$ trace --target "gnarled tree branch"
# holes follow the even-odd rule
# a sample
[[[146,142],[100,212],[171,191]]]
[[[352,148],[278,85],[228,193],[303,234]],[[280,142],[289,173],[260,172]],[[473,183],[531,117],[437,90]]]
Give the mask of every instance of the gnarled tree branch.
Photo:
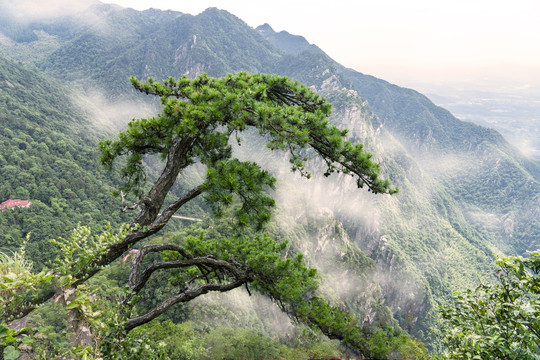
[[[158,270],[167,269],[177,269],[195,266],[199,268],[201,274],[197,275],[186,281],[185,286],[178,295],[164,301],[154,309],[146,314],[130,320],[126,324],[126,330],[128,331],[151,320],[159,315],[178,302],[184,302],[211,291],[227,291],[247,283],[253,281],[255,277],[250,267],[235,260],[233,255],[230,262],[218,259],[210,255],[202,257],[194,257],[183,247],[171,244],[150,244],[142,247],[133,260],[128,284],[133,293],[123,301],[127,304],[131,298],[142,290],[153,273]],[[140,270],[145,256],[150,253],[164,251],[175,251],[181,254],[184,259],[171,261],[158,262],[150,265],[141,272]],[[192,290],[191,286],[194,281],[203,278],[206,283]],[[211,269],[219,283],[211,283],[208,273],[205,269]],[[231,278],[235,280],[225,284],[221,283],[227,278]]]
[[[183,268],[193,266],[205,266],[237,278],[245,277],[251,271],[243,265],[237,266],[225,261],[216,259],[210,256],[204,256],[206,257],[188,258],[190,259],[161,262],[155,263],[147,267],[143,272],[139,274],[140,265],[142,261],[142,258],[133,266],[130,274],[129,285],[132,290],[136,293],[141,290],[149,279],[153,272],[163,269]]]

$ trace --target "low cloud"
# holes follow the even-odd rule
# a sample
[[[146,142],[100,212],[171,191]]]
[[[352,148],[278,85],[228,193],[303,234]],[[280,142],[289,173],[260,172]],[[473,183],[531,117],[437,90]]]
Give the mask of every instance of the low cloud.
[[[200,297],[189,303],[189,308],[192,313],[192,318],[196,319],[201,316],[208,325],[216,327],[223,326],[251,327],[255,321],[260,330],[262,327],[268,335],[281,337],[286,339],[294,337],[296,330],[290,318],[280,310],[276,304],[269,297],[253,292],[251,297],[242,287],[225,293],[210,293]],[[213,309],[219,309],[214,312]]]
[[[125,129],[129,121],[134,118],[143,118],[152,116],[157,113],[157,107],[151,103],[140,100],[126,100],[120,101],[118,100],[112,101],[101,91],[96,89],[83,92],[74,92],[72,99],[86,114],[87,118],[96,126],[103,129],[104,128],[113,131],[117,131]]]
[[[511,139],[508,141],[512,142],[524,156],[530,159],[540,159],[540,149],[539,147],[540,143],[537,144],[532,141],[528,139],[524,139],[517,136],[516,135],[516,139]]]
[[[9,0],[0,0],[0,6],[4,9],[13,17],[20,21],[32,21],[71,15],[82,12],[89,8],[92,5],[100,3],[95,0],[42,0],[38,1],[32,0],[19,0],[15,1]]]

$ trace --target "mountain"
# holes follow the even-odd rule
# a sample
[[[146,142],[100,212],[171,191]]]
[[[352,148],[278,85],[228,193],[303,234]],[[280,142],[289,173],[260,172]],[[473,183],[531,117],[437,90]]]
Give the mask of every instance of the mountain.
[[[296,203],[281,195],[280,215],[273,226],[283,229],[275,233],[291,238],[313,264],[333,271],[324,282],[329,289],[336,279],[354,274],[363,280],[352,280],[346,294],[335,289],[329,290],[369,323],[386,313],[386,305],[403,328],[425,341],[435,320],[434,309],[454,291],[475,283],[477,272],[489,272],[495,254],[521,254],[537,245],[540,233],[540,164],[522,156],[496,131],[459,120],[418,92],[393,85],[383,80],[343,67],[302,37],[283,32],[276,33],[267,23],[254,30],[232,14],[212,8],[196,16],[170,11],[150,10],[138,11],[97,3],[83,12],[57,18],[18,22],[16,18],[0,19],[0,52],[5,58],[6,74],[26,73],[35,80],[23,87],[30,95],[20,94],[8,100],[21,108],[25,95],[41,99],[46,105],[59,104],[55,110],[74,129],[106,124],[121,127],[130,119],[99,121],[71,97],[49,98],[59,91],[74,93],[88,105],[110,113],[130,99],[142,99],[127,104],[141,108],[139,116],[156,106],[133,92],[128,80],[130,75],[160,79],[183,74],[194,76],[202,72],[217,76],[239,71],[280,73],[302,82],[319,92],[333,103],[333,122],[350,130],[350,138],[365,144],[382,166],[383,172],[401,191],[395,196],[375,196],[357,190],[347,177],[315,178],[309,182],[287,175],[281,157],[259,150],[256,140],[248,140],[237,150],[240,156],[262,162],[279,178],[280,188],[298,194]],[[54,154],[58,159],[74,159],[78,167],[98,175],[100,181],[106,182],[90,158],[95,158],[87,146],[94,140],[76,137],[59,124],[55,130],[74,144]],[[37,128],[48,122],[3,105],[1,112]],[[22,171],[26,165],[10,157],[1,168],[11,166],[14,172]],[[3,154],[22,151],[20,143],[8,140]],[[100,204],[87,204],[103,216],[106,195],[98,195]],[[3,77],[0,84],[5,89],[19,80]],[[59,190],[55,197],[67,201],[73,194]],[[19,196],[16,188],[2,193],[5,197]],[[17,226],[21,239],[32,229]],[[51,179],[48,186],[54,190],[62,180]],[[26,135],[33,137],[30,129],[21,129],[19,137]],[[34,84],[50,84],[48,90],[34,88]],[[32,111],[43,115],[48,109],[36,108]],[[98,194],[111,193],[106,185]],[[47,139],[35,138],[37,147]],[[38,198],[35,192],[29,192],[29,199]],[[47,208],[55,205],[41,200]],[[13,125],[16,120],[2,120]]]
[[[275,46],[281,49],[286,53],[294,55],[298,55],[303,52],[307,51],[321,54],[325,53],[315,45],[308,43],[304,37],[296,35],[293,35],[285,31],[275,32],[269,24],[266,23],[257,27],[256,30],[263,35],[263,37]]]
[[[396,280],[385,286],[390,305],[399,319],[415,318],[419,308],[433,306],[428,300],[433,295],[438,302],[452,289],[456,289],[471,282],[469,275],[487,271],[487,265],[494,253],[520,254],[534,248],[539,237],[540,194],[538,164],[524,157],[504,140],[496,131],[458,120],[446,110],[436,106],[424,96],[413,90],[401,88],[385,81],[342,67],[320,52],[306,50],[299,54],[289,52],[286,59],[276,65],[275,71],[311,85],[331,99],[325,91],[342,92],[348,100],[344,103],[334,100],[334,112],[341,113],[336,120],[359,137],[360,142],[367,143],[388,171],[393,182],[401,187],[401,194],[390,201],[375,207],[380,217],[369,222],[353,221],[349,232],[366,254],[377,260],[382,277]],[[416,285],[404,289],[413,289],[411,302],[404,300],[410,295],[395,286],[397,279]],[[260,33],[286,53],[289,42],[282,46],[268,30]],[[364,107],[363,124],[360,129],[352,108],[361,109]],[[371,120],[371,135],[365,125],[366,117]],[[351,106],[351,98],[364,99],[355,106]],[[297,37],[291,36],[289,41],[299,41]],[[344,218],[352,216],[350,210]],[[303,47],[309,49],[306,40]]]
[[[498,226],[500,231],[489,232],[494,242],[506,252],[519,253],[533,249],[539,236],[537,218],[540,189],[539,184],[540,168],[538,163],[523,156],[494,130],[458,120],[448,111],[435,105],[425,96],[413,90],[401,88],[384,81],[338,65],[317,51],[307,51],[296,57],[297,64],[293,61],[287,61],[277,69],[288,75],[313,83],[313,74],[305,74],[306,63],[317,63],[319,68],[334,74],[339,81],[339,86],[355,90],[361,98],[365,99],[384,127],[424,169],[430,175],[443,184],[462,204],[469,214],[469,221],[475,222],[482,221],[481,216],[492,218],[487,224],[477,224],[481,227]],[[269,40],[284,51],[288,50],[288,41],[284,40],[285,45],[281,46],[273,36],[267,36]],[[508,226],[508,218],[514,224],[519,221],[520,226]],[[289,42],[293,38],[298,42],[298,37],[290,36]],[[304,46],[309,46],[306,40]]]
[[[125,218],[116,211],[119,204],[111,201],[109,195],[120,179],[109,176],[98,164],[97,141],[104,133],[96,130],[68,95],[69,90],[59,83],[8,59],[0,57],[0,122],[2,126],[0,133],[0,174],[2,181],[0,188],[1,201],[18,198],[31,201],[30,208],[17,208],[2,211],[0,218],[0,227],[2,231],[2,241],[0,246],[3,250],[19,248],[26,236],[30,236],[27,251],[38,268],[48,261],[53,259],[56,254],[47,239],[65,235],[80,222],[98,229],[110,222],[118,222]]]

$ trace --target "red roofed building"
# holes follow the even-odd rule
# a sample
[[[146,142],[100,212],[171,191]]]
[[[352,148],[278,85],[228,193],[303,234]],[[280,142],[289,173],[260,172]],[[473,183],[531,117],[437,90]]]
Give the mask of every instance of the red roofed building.
[[[10,199],[0,203],[0,209],[3,210],[6,208],[23,207],[30,207],[31,203],[31,202],[27,200],[14,199]]]

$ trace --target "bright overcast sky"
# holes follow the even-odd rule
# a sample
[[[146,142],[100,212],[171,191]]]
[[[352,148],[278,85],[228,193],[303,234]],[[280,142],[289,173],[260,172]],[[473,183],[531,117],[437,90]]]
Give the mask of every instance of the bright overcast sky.
[[[270,1],[234,0],[103,0],[108,2],[141,10],[149,8],[170,9],[192,14],[197,14],[209,7],[217,7],[231,12],[253,27],[267,22],[277,31],[283,30],[306,37],[308,41],[317,45],[339,62],[362,72],[375,73],[388,69],[406,67],[427,68],[474,67],[489,65],[512,64],[527,66],[540,66],[540,0],[339,0],[329,1],[307,0],[276,0]]]

